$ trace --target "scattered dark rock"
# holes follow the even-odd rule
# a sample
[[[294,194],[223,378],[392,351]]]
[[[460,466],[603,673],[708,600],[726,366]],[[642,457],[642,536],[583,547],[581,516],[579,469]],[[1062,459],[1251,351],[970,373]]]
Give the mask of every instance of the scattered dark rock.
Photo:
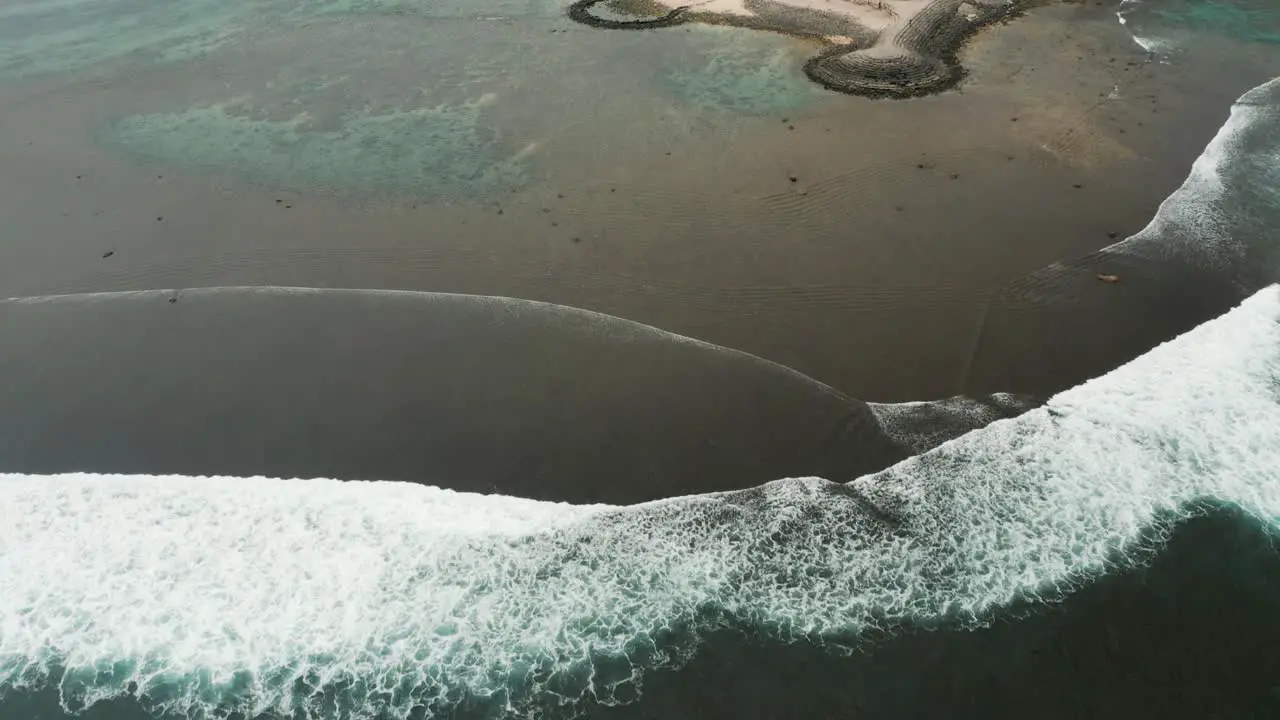
[[[557,193],[557,198],[562,199],[565,197],[563,193]]]
[[[572,242],[576,244],[581,242],[581,238],[576,236],[572,238]]]
[[[77,180],[82,179],[82,177],[81,175],[77,175],[76,178]]]
[[[610,188],[610,193],[612,193],[616,192],[616,188]]]
[[[956,180],[960,177],[959,173],[952,173],[951,172],[950,177],[952,180]]]
[[[558,222],[553,222],[555,221],[551,222],[551,227],[558,227]]]
[[[1018,118],[1017,117],[1013,117],[1012,119],[1011,117],[1011,122],[1018,122]]]
[[[1084,185],[1080,184],[1073,184],[1073,188],[1078,189],[1082,189]]]
[[[901,205],[897,205],[899,206],[895,206],[895,210],[898,212],[903,212],[905,208]]]
[[[795,126],[793,125],[789,125],[788,128],[788,130],[794,130],[795,128]]]
[[[276,200],[275,198],[275,203],[279,204],[283,202],[282,199],[277,198]]]
[[[171,297],[167,299],[170,304],[176,304],[178,300],[179,299],[175,296],[171,296]]]
[[[157,216],[156,219],[157,223],[158,222],[163,220],[163,217],[161,216]]]
[[[291,209],[293,205],[289,204],[285,204],[284,208],[285,207],[287,209]]]
[[[798,182],[798,177],[794,175],[790,175],[788,178],[790,182],[794,183]]]
[[[922,170],[926,168],[926,165],[922,163],[918,163],[916,166],[917,168]]]
[[[548,207],[543,207],[542,210],[543,213],[548,213],[552,210]]]
[[[112,257],[115,253],[114,254],[114,250],[108,250],[102,254],[102,258],[108,258]]]
[[[782,119],[782,123],[784,123],[784,124],[789,122],[789,118],[785,117],[783,118]]]
[[[1108,233],[1108,238],[1113,239],[1114,239],[1118,237],[1118,233],[1113,231]]]

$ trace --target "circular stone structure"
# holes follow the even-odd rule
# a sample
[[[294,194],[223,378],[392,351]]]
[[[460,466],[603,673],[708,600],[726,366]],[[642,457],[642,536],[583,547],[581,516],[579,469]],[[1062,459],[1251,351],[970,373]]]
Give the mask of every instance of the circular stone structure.
[[[650,29],[675,26],[687,22],[701,22],[773,31],[817,40],[827,47],[804,65],[807,77],[831,90],[874,98],[907,98],[941,92],[953,86],[965,75],[955,56],[962,43],[980,27],[1010,17],[1020,8],[1018,0],[842,0],[837,5],[823,0],[705,0],[692,4],[670,5],[654,0],[578,0],[569,7],[569,18],[586,25],[608,29]],[[600,12],[605,7],[613,13]]]

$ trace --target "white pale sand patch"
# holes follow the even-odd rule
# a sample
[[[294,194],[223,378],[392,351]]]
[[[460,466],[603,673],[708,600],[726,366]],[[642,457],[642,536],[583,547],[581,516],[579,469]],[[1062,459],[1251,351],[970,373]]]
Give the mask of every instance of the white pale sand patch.
[[[776,5],[825,13],[844,18],[864,28],[876,37],[870,44],[857,50],[863,58],[888,60],[916,55],[915,49],[904,46],[902,41],[903,31],[911,21],[936,4],[955,0],[772,0]],[[710,13],[728,16],[749,17],[756,15],[746,5],[747,0],[705,0],[690,5],[688,9],[700,13]],[[1005,4],[1006,0],[970,0],[961,4],[958,9],[970,22],[983,13],[979,9]],[[829,36],[828,41],[838,45],[853,45],[857,40],[843,36]],[[680,0],[658,0],[674,8],[680,5]]]
[[[839,15],[850,19],[873,32],[882,32],[886,29],[907,22],[934,3],[934,0],[772,0],[779,5]],[[690,7],[700,13],[713,13],[727,15],[755,15],[746,6],[745,0],[708,0],[703,3],[693,3]],[[662,0],[664,5],[677,6],[681,4],[679,0]]]
[[[902,21],[908,20],[930,5],[935,0],[773,0],[776,4],[830,13],[846,17],[872,30],[882,30]],[[745,6],[745,0],[707,0],[707,2],[693,4],[692,8],[700,12],[720,13],[751,16],[755,14]],[[679,0],[666,0],[665,4],[676,5]]]
[[[904,25],[937,0],[772,0],[779,5],[829,13],[847,18],[873,32],[882,33],[886,30]],[[690,9],[703,13],[743,16],[754,16],[753,12],[746,7],[745,0],[707,0],[703,2],[691,4]],[[675,7],[681,4],[678,0],[661,0],[663,4]]]

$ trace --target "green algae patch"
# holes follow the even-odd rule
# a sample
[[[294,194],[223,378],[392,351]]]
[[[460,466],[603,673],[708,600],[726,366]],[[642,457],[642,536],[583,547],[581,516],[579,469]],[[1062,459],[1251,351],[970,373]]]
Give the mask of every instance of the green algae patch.
[[[779,45],[788,41],[759,35],[751,31],[726,28],[708,28],[703,31],[706,38],[702,52],[663,74],[664,85],[681,101],[701,110],[746,115],[767,115],[798,108],[815,100],[820,91],[803,74],[802,61],[791,48]]]
[[[286,121],[255,117],[241,107],[214,106],[172,113],[135,116],[116,121],[110,130],[108,139],[140,157],[184,167],[234,172],[258,184],[301,190],[322,190],[358,196],[401,196],[437,200],[469,200],[519,188],[526,182],[525,164],[531,148],[505,153],[496,133],[482,124],[482,114],[491,97],[472,102],[407,110],[347,114],[320,128],[305,114]]]

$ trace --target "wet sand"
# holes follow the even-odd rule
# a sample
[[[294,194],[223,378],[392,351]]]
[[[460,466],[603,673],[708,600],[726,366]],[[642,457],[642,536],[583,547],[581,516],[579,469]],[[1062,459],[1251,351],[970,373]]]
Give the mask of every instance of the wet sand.
[[[1225,118],[1230,101],[1265,74],[1176,66],[1151,63],[1104,7],[1061,5],[1034,10],[1014,23],[981,31],[960,56],[971,76],[955,92],[902,103],[830,95],[788,114],[725,123],[656,103],[627,108],[593,104],[637,73],[600,66],[600,86],[575,87],[577,103],[556,118],[523,117],[538,129],[536,181],[520,191],[480,203],[353,198],[327,189],[274,189],[232,173],[137,161],[95,134],[121,114],[161,111],[176,93],[205,97],[210,87],[248,75],[261,57],[229,58],[199,74],[182,65],[111,77],[62,77],[6,83],[0,100],[0,209],[7,221],[1,296],[236,285],[385,288],[509,296],[579,307],[625,318],[774,360],[863,400],[892,401],[945,397],[967,390],[991,292],[1056,260],[1080,256],[1143,228]],[[993,390],[1021,391],[1019,375],[994,373],[980,384]],[[598,36],[602,53],[616,36],[572,25],[563,30]],[[625,42],[676,42],[657,35]],[[529,111],[499,104],[497,114]]]

